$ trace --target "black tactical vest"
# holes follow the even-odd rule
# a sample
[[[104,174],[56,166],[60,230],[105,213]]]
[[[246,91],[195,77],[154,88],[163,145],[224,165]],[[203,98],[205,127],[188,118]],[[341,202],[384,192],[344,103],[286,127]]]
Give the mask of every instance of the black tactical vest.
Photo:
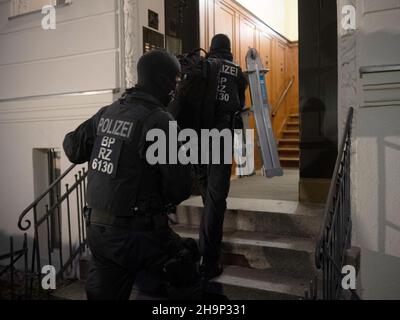
[[[217,90],[217,116],[222,115],[227,113],[231,114],[235,113],[241,109],[240,103],[239,92],[239,78],[242,72],[240,67],[234,63],[227,60],[221,60],[222,64],[220,71],[219,82]]]
[[[110,106],[105,108],[98,116],[96,126],[97,133],[89,165],[87,195],[88,205],[92,208],[117,216],[131,216],[139,212],[160,211],[163,205],[157,183],[159,179],[157,171],[147,164],[143,150],[146,133],[144,128],[146,122],[149,118],[162,110],[156,103],[152,104],[139,99],[126,99],[119,100]]]

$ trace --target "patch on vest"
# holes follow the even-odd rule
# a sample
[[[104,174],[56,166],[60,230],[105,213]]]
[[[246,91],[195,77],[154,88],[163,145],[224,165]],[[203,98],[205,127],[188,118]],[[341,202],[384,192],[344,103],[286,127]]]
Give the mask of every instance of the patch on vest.
[[[115,178],[118,166],[119,159],[123,143],[122,139],[116,139],[112,137],[104,136],[98,136],[95,143],[93,150],[93,157],[91,162],[90,167],[93,171],[107,175],[113,178]]]
[[[90,165],[90,169],[94,172],[106,175],[115,178],[117,173],[119,160],[124,141],[129,141],[133,138],[137,122],[134,120],[121,120],[111,117],[101,117],[97,130],[97,137],[94,146]]]

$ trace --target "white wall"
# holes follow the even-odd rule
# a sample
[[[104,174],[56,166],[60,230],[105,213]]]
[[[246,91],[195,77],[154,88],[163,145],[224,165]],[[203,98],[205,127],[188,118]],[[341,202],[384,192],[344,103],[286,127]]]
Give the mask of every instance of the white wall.
[[[299,37],[298,14],[298,0],[285,0],[285,32],[284,34],[289,40],[294,41],[298,41]]]
[[[6,99],[42,95],[112,89],[119,88],[121,84],[119,70],[119,39],[117,30],[119,21],[118,6],[118,0],[89,0],[75,1],[69,6],[58,8],[56,12],[57,23],[56,30],[43,30],[41,27],[42,13],[34,13],[8,20],[10,0],[0,0],[0,99]]]
[[[82,122],[95,114],[100,107],[110,104],[114,98],[113,93],[105,93],[96,95],[72,96],[68,97],[58,96],[0,103],[0,188],[0,202],[2,207],[0,221],[0,248],[6,246],[5,237],[12,235],[22,235],[17,226],[18,216],[34,199],[33,148],[51,148],[62,149],[62,143],[66,133],[73,130]],[[61,170],[64,171],[71,165],[62,152],[61,161]]]
[[[283,35],[291,41],[298,41],[298,0],[238,0],[236,1],[246,8],[262,20],[272,28]]]
[[[41,29],[42,13],[34,13],[8,20],[10,0],[0,0],[0,170],[0,202],[2,206],[0,221],[0,252],[7,247],[9,235],[23,235],[17,227],[18,216],[35,198],[34,189],[33,150],[39,148],[53,148],[62,150],[62,144],[65,134],[96,113],[98,109],[111,103],[119,94],[112,91],[136,84],[136,63],[142,52],[142,27],[148,25],[147,16],[148,9],[158,12],[160,19],[160,32],[164,34],[164,0],[143,1],[139,0],[87,0],[73,1],[71,5],[57,9],[57,30],[45,31]],[[63,172],[71,165],[62,152],[61,159],[61,171]],[[94,90],[96,94],[87,94]]]
[[[400,2],[393,0],[376,1],[368,0],[338,0],[339,22],[342,20],[341,9],[344,4],[353,4],[357,9],[357,30],[345,33],[339,25],[339,122],[343,128],[348,106],[353,105],[355,109],[353,156],[352,160],[353,244],[361,247],[361,291],[363,299],[400,299],[400,196],[400,72],[384,73],[360,76],[359,71],[360,67],[390,64],[400,64],[400,7]]]
[[[123,86],[120,47],[120,0],[88,0],[74,1],[71,5],[57,9],[57,30],[45,31],[41,28],[42,13],[34,13],[8,20],[10,0],[0,0],[0,168],[0,202],[2,207],[0,221],[0,252],[8,245],[8,235],[22,235],[17,226],[18,216],[34,199],[33,148],[51,148],[62,149],[62,144],[65,134],[96,113],[98,109],[111,103],[115,97],[112,91]],[[71,165],[62,153],[61,170],[64,171]],[[97,91],[95,95],[74,95],[75,93]]]

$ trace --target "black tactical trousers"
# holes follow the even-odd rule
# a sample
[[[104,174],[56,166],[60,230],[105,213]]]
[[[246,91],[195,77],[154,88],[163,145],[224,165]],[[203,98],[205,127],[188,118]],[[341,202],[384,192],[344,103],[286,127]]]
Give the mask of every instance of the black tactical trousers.
[[[133,286],[139,274],[142,274],[144,270],[153,275],[152,279],[155,283],[155,287],[158,287],[162,281],[161,273],[163,264],[168,260],[168,250],[166,246],[166,239],[171,237],[168,229],[160,235],[160,231],[148,231],[138,232],[127,229],[96,225],[92,224],[88,228],[88,242],[92,255],[92,259],[89,273],[86,285],[87,296],[89,300],[128,300],[132,291]]]
[[[223,231],[224,217],[227,206],[226,200],[229,193],[232,168],[232,164],[224,164],[223,161],[225,150],[221,150],[221,164],[200,165],[196,167],[196,171],[199,183],[200,190],[204,206],[204,210],[201,222],[200,231],[200,239],[199,244],[200,252],[203,258],[203,263],[210,264],[217,263],[221,255],[221,246],[223,235]],[[232,129],[232,119],[229,117],[222,117],[218,120],[216,128],[219,130],[228,129]],[[223,142],[220,147],[223,148]]]

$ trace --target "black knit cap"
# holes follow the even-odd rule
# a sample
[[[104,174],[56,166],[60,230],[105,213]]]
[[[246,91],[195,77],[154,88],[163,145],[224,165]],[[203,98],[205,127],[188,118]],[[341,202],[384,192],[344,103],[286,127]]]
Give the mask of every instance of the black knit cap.
[[[210,51],[213,52],[231,52],[231,42],[228,36],[224,34],[218,34],[214,36],[211,43]]]

